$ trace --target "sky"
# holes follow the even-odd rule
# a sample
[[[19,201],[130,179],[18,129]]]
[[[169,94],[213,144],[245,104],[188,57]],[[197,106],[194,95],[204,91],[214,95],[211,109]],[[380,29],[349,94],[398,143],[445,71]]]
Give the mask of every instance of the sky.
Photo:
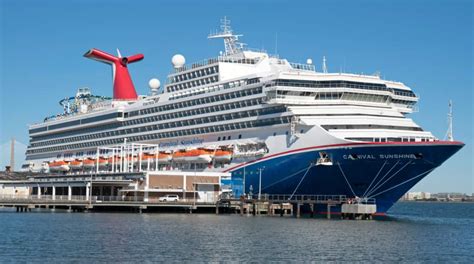
[[[78,87],[90,87],[95,94],[112,96],[111,67],[84,58],[83,54],[90,48],[98,48],[113,54],[118,47],[124,56],[143,52],[145,60],[128,66],[136,88],[141,95],[149,92],[147,84],[151,78],[159,78],[163,84],[171,70],[171,57],[176,53],[184,54],[188,63],[216,56],[223,48],[222,40],[208,40],[207,35],[218,28],[220,19],[225,16],[229,18],[235,31],[244,35],[242,39],[249,47],[266,49],[270,53],[276,53],[290,61],[304,62],[310,57],[320,71],[322,57],[326,55],[329,72],[374,73],[379,71],[384,79],[402,81],[419,95],[418,112],[409,116],[426,130],[443,140],[447,129],[448,99],[454,100],[454,138],[467,144],[463,149],[414,187],[413,191],[474,193],[473,144],[473,2],[468,0],[425,1],[415,0],[381,1],[370,0],[354,1],[250,1],[118,1],[0,0],[0,167],[9,163],[9,141],[13,136],[17,141],[17,165],[21,164],[28,141],[27,124],[39,122],[45,117],[63,111],[58,103],[60,99],[74,95]]]

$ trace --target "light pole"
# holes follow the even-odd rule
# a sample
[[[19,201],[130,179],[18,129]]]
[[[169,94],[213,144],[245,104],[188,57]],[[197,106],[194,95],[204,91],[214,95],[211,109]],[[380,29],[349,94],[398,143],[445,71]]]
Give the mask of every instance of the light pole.
[[[261,186],[262,182],[261,184],[262,178],[262,172],[265,168],[264,166],[258,169],[259,171],[259,185],[258,200],[262,199],[261,198],[261,188],[262,190]]]
[[[246,168],[244,165],[243,172],[243,195],[246,196],[246,191],[245,187],[246,181]]]

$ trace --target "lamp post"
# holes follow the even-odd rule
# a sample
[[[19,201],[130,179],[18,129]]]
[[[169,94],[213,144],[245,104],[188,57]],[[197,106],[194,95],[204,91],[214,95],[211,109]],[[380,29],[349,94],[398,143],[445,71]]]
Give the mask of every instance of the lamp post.
[[[264,166],[258,169],[259,171],[259,185],[258,200],[262,199],[261,198],[261,190],[262,188],[261,189],[262,182],[261,184],[262,178],[262,172],[265,168]]]
[[[246,191],[245,187],[246,181],[246,168],[244,165],[243,172],[243,192],[242,192],[245,197],[246,195]]]

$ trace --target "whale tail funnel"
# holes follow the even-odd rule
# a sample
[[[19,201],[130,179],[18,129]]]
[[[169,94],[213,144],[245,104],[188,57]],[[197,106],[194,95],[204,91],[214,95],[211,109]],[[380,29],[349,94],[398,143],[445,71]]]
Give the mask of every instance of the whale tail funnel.
[[[127,67],[128,64],[142,60],[145,56],[142,54],[138,54],[126,57],[118,57],[108,53],[102,51],[97,49],[91,49],[84,54],[84,57],[88,58],[108,64],[112,65],[113,77],[113,100],[136,100],[138,96],[135,89]]]

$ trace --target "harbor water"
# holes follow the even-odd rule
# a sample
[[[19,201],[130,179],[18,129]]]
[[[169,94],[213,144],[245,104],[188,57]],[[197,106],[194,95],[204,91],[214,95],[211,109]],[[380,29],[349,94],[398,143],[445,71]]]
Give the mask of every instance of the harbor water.
[[[167,261],[206,262],[226,261],[279,262],[325,261],[340,262],[425,262],[429,263],[450,262],[472,263],[474,259],[474,203],[410,203],[404,202],[396,204],[389,212],[389,219],[381,221],[359,221],[300,218],[202,214],[149,214],[127,213],[68,213],[58,210],[53,213],[49,210],[17,213],[10,209],[0,209],[0,262],[41,262],[45,263],[66,262],[162,262]]]

